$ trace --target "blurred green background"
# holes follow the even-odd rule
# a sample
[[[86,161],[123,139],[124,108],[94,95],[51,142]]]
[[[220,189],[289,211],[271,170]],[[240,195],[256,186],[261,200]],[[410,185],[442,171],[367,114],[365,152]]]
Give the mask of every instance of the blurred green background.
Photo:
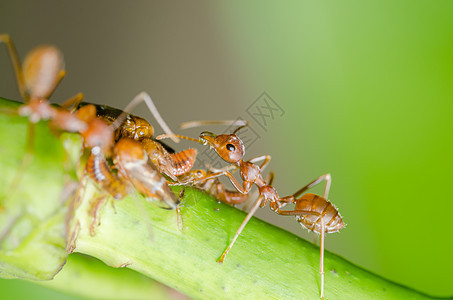
[[[453,208],[450,190],[452,180],[453,80],[453,2],[441,1],[323,1],[265,2],[261,1],[213,3],[209,2],[181,3],[133,1],[118,3],[103,1],[73,3],[69,1],[21,1],[0,2],[0,32],[11,34],[22,57],[34,46],[44,43],[55,44],[64,51],[68,75],[52,98],[57,103],[80,91],[85,92],[87,101],[108,104],[122,109],[142,89],[150,93],[163,116],[172,128],[186,120],[246,118],[251,119],[251,127],[260,138],[247,148],[246,159],[267,153],[273,156],[269,169],[276,172],[275,185],[281,196],[289,195],[319,175],[331,172],[333,181],[330,198],[339,209],[348,225],[342,232],[327,236],[326,248],[382,276],[429,294],[440,296],[453,296],[451,281],[453,238],[449,230]],[[20,299],[29,288],[35,299],[51,299],[49,292],[23,282],[0,280],[0,295],[8,295],[8,299]],[[6,50],[0,48],[0,97],[19,99]],[[259,95],[265,91],[285,113],[266,118],[266,126],[261,127],[262,119],[253,120],[248,113],[263,103]],[[257,215],[311,240],[316,236],[303,230],[292,217],[276,216],[265,207]],[[149,118],[142,106],[134,112]],[[194,137],[200,130],[187,132]]]

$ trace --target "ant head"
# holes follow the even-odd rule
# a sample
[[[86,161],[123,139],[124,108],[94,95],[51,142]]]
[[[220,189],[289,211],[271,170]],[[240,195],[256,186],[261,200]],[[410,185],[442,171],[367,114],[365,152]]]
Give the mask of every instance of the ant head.
[[[121,136],[131,138],[137,140],[141,140],[147,138],[152,138],[154,134],[154,128],[149,122],[142,118],[135,116],[128,116],[126,120],[123,124],[121,128]]]
[[[240,138],[233,134],[228,135],[224,134],[218,136],[210,132],[202,132],[199,137],[200,141],[204,144],[207,144],[213,147],[220,157],[229,163],[238,163],[243,158],[245,151],[244,145]]]
[[[29,52],[24,61],[23,66],[24,77],[29,96],[38,98],[47,99],[53,92],[65,73],[63,55],[56,47],[47,45],[38,47]]]

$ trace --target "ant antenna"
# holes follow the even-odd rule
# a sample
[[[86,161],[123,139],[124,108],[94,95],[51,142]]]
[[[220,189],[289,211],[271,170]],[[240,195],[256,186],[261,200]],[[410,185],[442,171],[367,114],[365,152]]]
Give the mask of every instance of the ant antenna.
[[[248,126],[249,126],[249,125],[248,121],[245,121],[245,124],[237,128],[233,133],[234,134],[235,134],[240,130]]]
[[[174,136],[180,139],[183,139],[192,141],[202,144],[204,143],[198,139],[190,138],[192,137],[183,136],[178,134],[174,134]],[[169,138],[171,138],[171,136],[167,134],[162,134],[155,137],[156,140],[161,140]]]
[[[242,126],[240,127],[248,126],[248,121],[242,120],[200,120],[198,121],[192,121],[181,123],[180,126],[181,129],[185,129],[203,126],[206,125],[216,125],[237,126]]]
[[[128,104],[121,115],[113,122],[111,126],[115,130],[120,127],[120,126],[125,120],[128,114],[141,102],[145,102],[145,103],[152,114],[161,127],[168,136],[170,138],[175,142],[178,143],[179,141],[178,137],[173,133],[169,127],[165,122],[159,113],[150,96],[145,92],[141,92]]]

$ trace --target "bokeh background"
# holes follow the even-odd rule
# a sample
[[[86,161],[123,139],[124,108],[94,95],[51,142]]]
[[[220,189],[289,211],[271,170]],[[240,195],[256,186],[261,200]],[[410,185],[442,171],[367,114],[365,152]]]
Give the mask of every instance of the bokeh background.
[[[275,185],[281,196],[289,195],[319,175],[330,172],[334,178],[330,198],[340,210],[348,226],[342,232],[327,236],[326,247],[356,264],[399,283],[436,296],[452,296],[453,236],[451,232],[453,165],[453,1],[322,1],[267,2],[259,1],[214,3],[206,1],[187,3],[139,1],[15,1],[0,1],[0,33],[10,33],[22,58],[33,46],[45,43],[55,44],[64,52],[68,74],[52,98],[59,103],[81,90],[88,101],[124,108],[139,91],[148,91],[171,128],[176,128],[181,121],[204,119],[222,119],[249,118],[257,139],[247,147],[246,158],[267,154],[273,155],[269,169],[276,172]],[[36,299],[73,299],[25,282],[0,280],[0,295],[8,295],[8,299],[21,299],[28,292]],[[7,53],[2,45],[0,49],[0,97],[19,99]],[[302,229],[292,217],[276,216],[265,207],[257,215],[310,240],[315,240],[315,236]],[[282,110],[272,116],[255,120],[248,113],[260,107],[265,114],[260,96],[265,91]],[[144,105],[134,112],[149,118]],[[180,133],[197,136],[199,129]],[[218,132],[225,128],[217,127],[212,129]]]

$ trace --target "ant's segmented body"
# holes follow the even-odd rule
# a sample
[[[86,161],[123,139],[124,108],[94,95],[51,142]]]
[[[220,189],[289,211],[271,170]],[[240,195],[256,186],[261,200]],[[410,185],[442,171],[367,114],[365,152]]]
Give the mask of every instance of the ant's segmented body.
[[[86,129],[86,124],[68,111],[51,105],[48,99],[54,91],[62,79],[65,75],[63,55],[56,47],[49,45],[40,46],[30,51],[25,58],[22,65],[13,42],[9,35],[5,34],[0,34],[0,43],[5,43],[10,57],[20,94],[25,103],[16,110],[10,112],[18,115],[28,117],[28,134],[26,144],[26,151],[19,169],[10,184],[8,195],[16,190],[26,169],[32,161],[34,144],[34,125],[41,120],[50,120],[51,126],[58,129],[71,132],[78,132]],[[80,93],[67,101],[81,101],[84,95]]]
[[[242,186],[227,169],[212,173],[194,180],[194,184],[207,181],[222,176],[227,176],[235,188],[241,193],[245,195],[249,193],[253,185],[257,185],[259,192],[259,197],[250,211],[237,231],[230,244],[219,259],[219,263],[222,263],[231,248],[248,222],[259,207],[264,207],[269,201],[271,210],[282,215],[294,215],[299,223],[303,226],[321,235],[321,252],[320,263],[321,285],[321,297],[323,297],[324,281],[324,234],[334,232],[341,230],[345,226],[338,211],[332,203],[327,199],[331,183],[331,175],[327,174],[319,177],[290,196],[284,197],[280,197],[274,187],[263,179],[261,172],[264,167],[268,164],[271,158],[268,154],[248,161],[243,161],[245,150],[243,142],[235,133],[249,124],[245,123],[230,134],[215,135],[214,133],[205,131],[201,133],[198,140],[183,136],[178,137],[198,142],[202,144],[211,146],[223,160],[229,163],[240,170],[240,175],[243,181]],[[326,182],[323,197],[315,195],[310,193],[302,195],[305,191],[325,180]],[[198,126],[206,124],[214,124],[214,121],[196,121],[187,123],[180,126],[185,128]],[[295,203],[295,210],[284,210],[280,209],[290,203]],[[229,121],[218,121],[215,123],[230,125]],[[264,160],[261,165],[255,165],[256,161]],[[161,136],[157,138],[164,138],[167,136]]]
[[[87,164],[87,170],[90,177],[113,196],[117,199],[122,199],[127,193],[127,187],[128,183],[132,184],[139,192],[145,196],[147,200],[154,196],[168,207],[174,209],[179,201],[166,184],[166,181],[155,168],[151,163],[141,143],[127,137],[120,136],[119,140],[115,141],[115,131],[112,125],[107,123],[104,118],[98,118],[96,106],[92,104],[87,104],[82,106],[76,111],[76,115],[87,123],[87,130],[80,132],[84,140],[85,147],[92,149]],[[119,171],[117,175],[112,172],[105,158],[105,156],[114,156],[113,164]],[[163,191],[157,194],[151,191],[156,188]]]
[[[45,45],[37,47],[29,52],[26,56],[22,65],[21,64],[17,52],[9,35],[5,34],[0,34],[0,41],[6,44],[13,67],[19,91],[25,103],[19,108],[17,113],[22,116],[28,116],[31,125],[41,120],[51,120],[56,127],[65,131],[77,132],[85,127],[85,124],[67,110],[52,106],[48,100],[51,95],[65,75],[63,55],[56,47],[49,45]],[[80,93],[67,101],[81,101],[84,95]]]

